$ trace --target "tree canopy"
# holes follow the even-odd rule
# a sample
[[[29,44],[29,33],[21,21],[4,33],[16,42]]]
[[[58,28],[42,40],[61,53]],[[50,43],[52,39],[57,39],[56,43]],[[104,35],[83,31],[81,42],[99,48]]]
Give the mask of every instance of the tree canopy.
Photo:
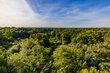
[[[110,29],[108,28],[73,28],[75,29],[69,28],[20,28],[10,27],[6,27],[4,28],[0,28],[0,73],[110,73]]]

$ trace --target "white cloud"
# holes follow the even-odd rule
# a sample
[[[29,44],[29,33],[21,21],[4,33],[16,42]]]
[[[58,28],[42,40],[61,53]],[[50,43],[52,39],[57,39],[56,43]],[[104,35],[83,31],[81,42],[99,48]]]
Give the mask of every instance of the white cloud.
[[[42,18],[40,17],[42,16],[37,13],[34,13],[32,9],[30,7],[25,0],[0,0],[0,26],[18,26],[22,27],[20,26],[24,27],[28,26],[27,27],[31,26],[32,27],[37,26],[35,27],[40,26],[44,26],[49,23],[47,22]]]
[[[64,24],[68,24],[63,26],[70,27],[110,27],[110,14],[107,14],[108,11],[110,11],[109,7],[108,9],[109,6],[106,7],[100,8],[100,9],[96,7],[97,8],[91,8],[85,11],[83,11],[79,10],[75,16],[71,16],[73,15],[69,16],[68,15],[62,18],[65,18],[63,19],[62,19],[58,22],[56,23]],[[70,12],[72,11],[67,11]]]

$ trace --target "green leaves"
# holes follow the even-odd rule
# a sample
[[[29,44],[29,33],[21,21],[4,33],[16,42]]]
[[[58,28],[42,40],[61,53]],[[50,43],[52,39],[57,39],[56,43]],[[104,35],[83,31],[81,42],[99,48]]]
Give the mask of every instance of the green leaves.
[[[63,33],[61,37],[62,37],[62,42],[63,46],[65,44],[67,44],[71,42],[71,35],[70,37],[69,33],[65,33],[67,32]]]
[[[5,56],[6,58],[5,53],[5,47],[4,49],[1,45],[0,48],[0,73],[7,73],[6,63],[6,59]]]
[[[110,29],[70,29],[42,28],[3,28],[1,29],[0,30],[0,73],[109,73],[110,71],[110,38]],[[14,43],[16,44],[11,44]]]
[[[0,73],[7,73],[7,71],[6,67],[2,66],[0,66]]]
[[[87,60],[87,64],[90,66],[97,66],[95,67],[102,69],[100,70],[105,70],[110,71],[110,48],[109,44],[104,43],[102,44],[98,44],[94,45],[91,47],[89,47],[85,53],[85,56]]]
[[[95,67],[91,67],[88,69],[83,69],[77,73],[110,73],[108,71],[104,70],[103,71],[99,70],[98,71]]]
[[[71,72],[69,73],[76,72],[85,66],[86,63],[83,63],[81,59],[83,51],[82,53],[82,51],[71,47],[65,46],[61,46],[61,47],[56,49],[53,54],[53,56],[54,60],[53,65],[57,72],[59,73],[63,72],[64,73]]]

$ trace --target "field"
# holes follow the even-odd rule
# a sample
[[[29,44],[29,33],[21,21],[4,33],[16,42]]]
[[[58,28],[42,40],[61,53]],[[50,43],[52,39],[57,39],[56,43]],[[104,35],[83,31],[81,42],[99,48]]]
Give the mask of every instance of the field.
[[[24,28],[6,27],[2,28],[1,26],[0,31],[0,73],[110,73],[110,28]]]

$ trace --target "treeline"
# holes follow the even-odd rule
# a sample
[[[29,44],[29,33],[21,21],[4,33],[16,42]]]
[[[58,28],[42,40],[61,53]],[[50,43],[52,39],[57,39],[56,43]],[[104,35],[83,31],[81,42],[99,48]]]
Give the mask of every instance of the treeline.
[[[75,29],[70,28],[66,29],[67,28],[17,28],[11,27],[13,28],[6,27],[8,28],[0,28],[0,73],[109,73],[110,71],[110,29],[108,28],[96,28],[92,29],[84,28],[73,28]]]

